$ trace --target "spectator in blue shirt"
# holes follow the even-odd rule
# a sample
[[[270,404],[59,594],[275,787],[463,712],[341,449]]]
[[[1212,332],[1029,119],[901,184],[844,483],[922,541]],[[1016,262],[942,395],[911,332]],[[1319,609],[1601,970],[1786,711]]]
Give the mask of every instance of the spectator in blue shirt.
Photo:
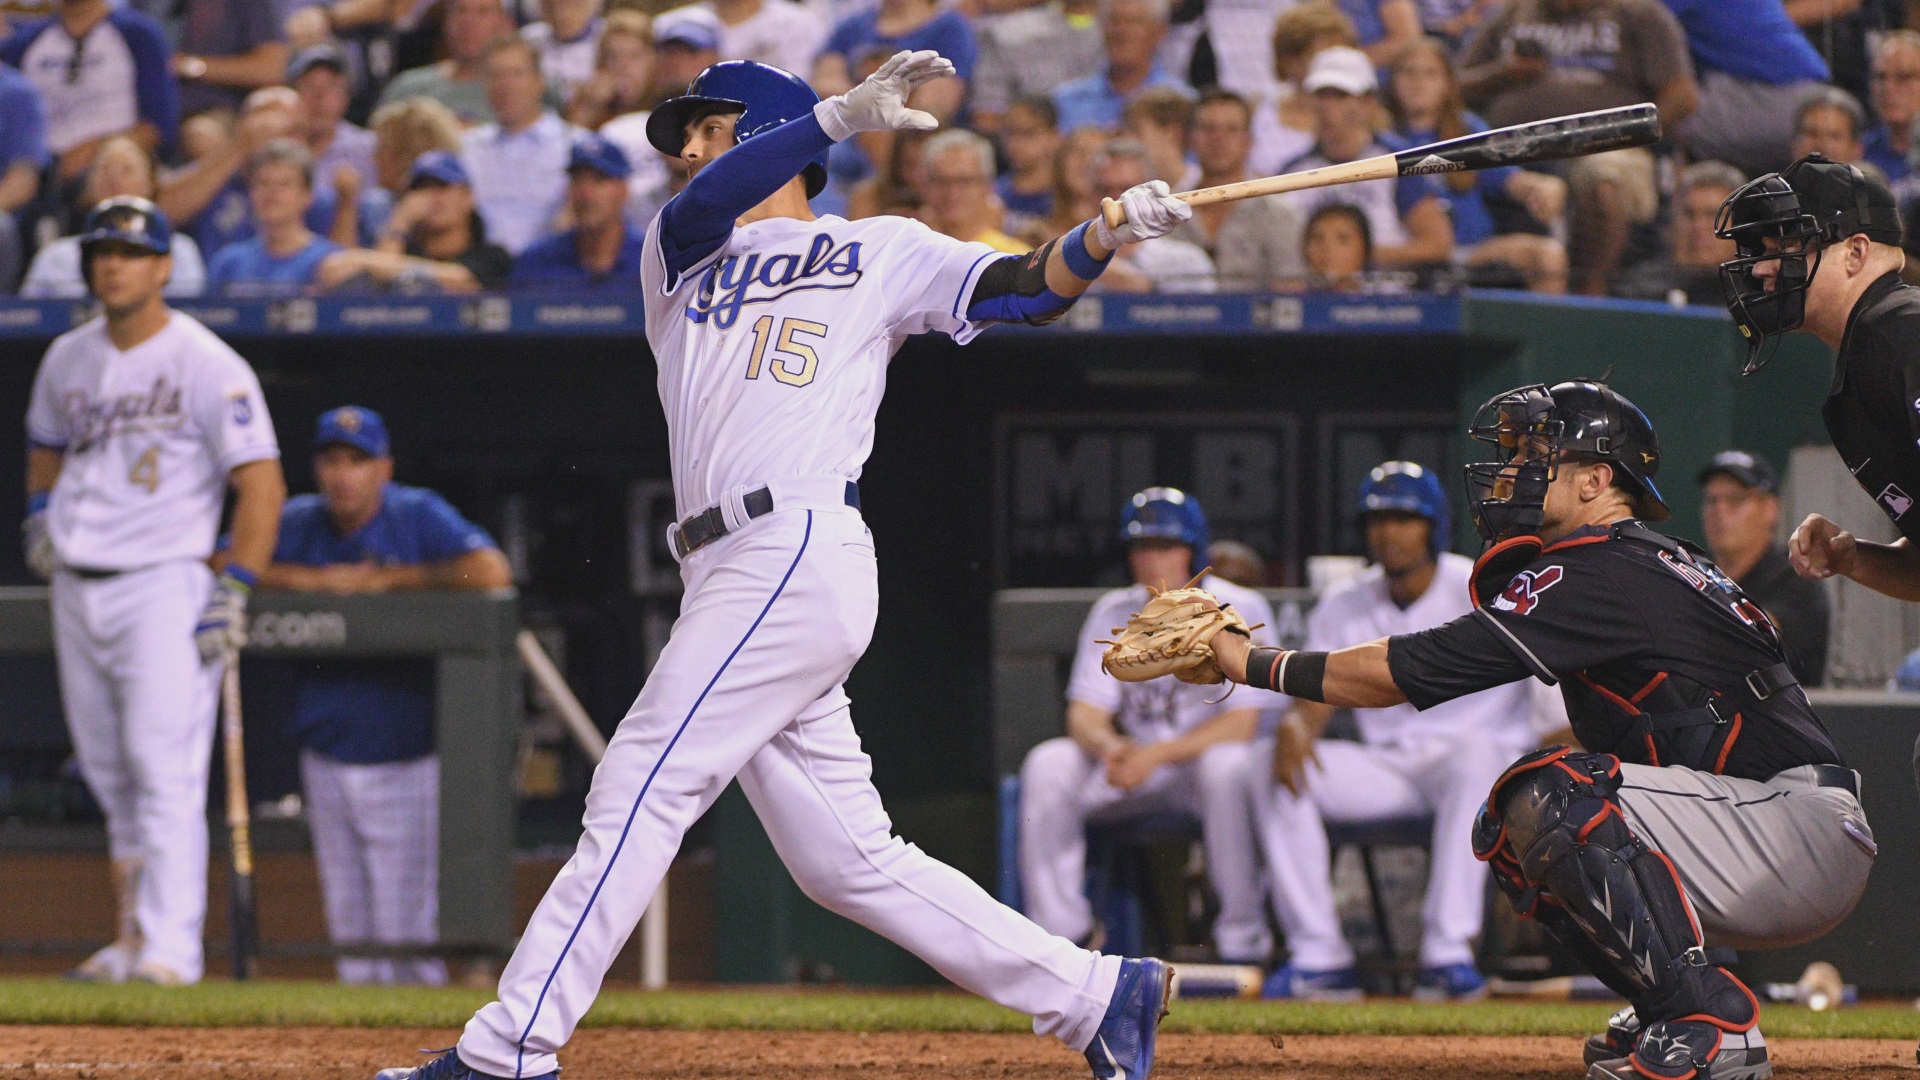
[[[1920,117],[1920,32],[1908,29],[1888,32],[1875,48],[1872,65],[1872,107],[1880,122],[1867,131],[1863,140],[1867,161],[1880,168],[1890,182],[1897,183],[1913,175],[1913,126]]]
[[[224,247],[213,256],[208,273],[209,291],[230,296],[290,295],[307,291],[314,284],[320,264],[341,246],[314,233],[303,220],[314,200],[312,158],[305,146],[290,139],[272,140],[253,157],[248,174],[248,195],[258,232],[252,238]]]
[[[1788,163],[1795,107],[1808,90],[1825,83],[1831,75],[1825,62],[1787,12],[1782,0],[1663,0],[1683,27],[1700,89],[1700,107],[1679,126],[1678,136],[1693,160],[1723,160],[1753,175],[1781,169]]]
[[[45,114],[34,87],[16,70],[0,64],[0,291],[11,292],[20,270],[23,252],[15,214],[38,194],[40,174],[51,159],[46,140]]]
[[[1191,88],[1159,67],[1156,56],[1169,24],[1169,0],[1111,0],[1102,12],[1101,25],[1108,61],[1104,72],[1057,86],[1051,95],[1058,114],[1059,129],[1066,134],[1087,126],[1117,130],[1126,105],[1144,90],[1164,86],[1194,96]]]
[[[437,939],[439,770],[434,748],[431,670],[426,661],[354,661],[331,664],[297,682],[290,729],[301,746],[301,771],[330,934],[336,943],[429,944]],[[319,419],[313,468],[320,491],[287,501],[272,564],[261,574],[261,587],[347,594],[433,589],[500,589],[512,585],[508,564],[489,536],[431,490],[396,484],[387,428],[378,412],[349,405],[326,413]],[[343,983],[445,982],[440,961],[342,958],[336,965]]]
[[[48,148],[58,161],[57,178],[64,183],[79,179],[101,142],[115,134],[130,134],[149,151],[164,151],[174,143],[180,120],[179,93],[172,74],[164,30],[154,19],[138,11],[116,7],[107,0],[58,0],[52,16],[22,25],[0,47],[0,61],[17,68],[38,91],[46,111]]]
[[[876,52],[887,56],[899,51],[936,50],[954,64],[957,77],[924,84],[912,94],[911,107],[931,113],[944,123],[961,111],[976,57],[976,40],[966,17],[957,10],[939,5],[933,0],[880,0],[879,6],[851,14],[834,27],[815,62],[812,82],[824,96],[844,92],[852,87],[859,64]]]
[[[1337,6],[1352,22],[1358,35],[1359,46],[1378,67],[1385,67],[1406,47],[1424,37],[1421,11],[1414,0],[1338,0]]]
[[[1004,231],[1017,234],[1030,224],[1042,222],[1052,215],[1056,182],[1055,162],[1062,142],[1057,123],[1057,114],[1050,99],[1036,96],[1015,99],[1005,113],[999,133],[1000,146],[1009,166],[995,183],[995,192],[1008,213]]]
[[[514,262],[509,283],[522,287],[564,289],[570,292],[637,291],[644,243],[643,232],[629,224],[624,212],[628,196],[628,182],[633,170],[623,150],[597,134],[588,133],[575,142],[570,154],[567,204],[574,227],[546,237],[527,247]]]

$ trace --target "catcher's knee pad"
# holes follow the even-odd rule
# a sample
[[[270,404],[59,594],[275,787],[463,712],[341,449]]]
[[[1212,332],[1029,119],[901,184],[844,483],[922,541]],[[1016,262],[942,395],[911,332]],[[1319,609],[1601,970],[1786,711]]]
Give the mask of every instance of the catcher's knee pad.
[[[1745,1030],[1757,1019],[1757,1007],[1744,985],[1708,960],[1698,925],[1672,863],[1632,833],[1616,801],[1620,782],[1619,761],[1611,756],[1576,752],[1563,747],[1534,753],[1514,764],[1497,782],[1475,825],[1475,848],[1521,914],[1535,917],[1571,947],[1604,981],[1633,1001],[1643,1022],[1694,1016],[1731,1030]]]

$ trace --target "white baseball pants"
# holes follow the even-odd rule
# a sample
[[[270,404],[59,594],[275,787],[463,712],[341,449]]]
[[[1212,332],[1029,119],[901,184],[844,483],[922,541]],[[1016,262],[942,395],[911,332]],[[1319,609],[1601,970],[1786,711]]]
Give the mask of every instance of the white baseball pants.
[[[1165,811],[1192,813],[1201,818],[1210,880],[1222,904],[1214,929],[1215,946],[1221,958],[1263,962],[1273,946],[1264,913],[1255,837],[1243,775],[1254,744],[1244,742],[1216,744],[1191,763],[1157,769],[1141,787],[1126,792],[1106,782],[1104,763],[1088,755],[1072,738],[1060,737],[1035,745],[1021,765],[1019,862],[1023,904],[1029,916],[1042,927],[1073,940],[1085,940],[1096,920],[1084,888],[1087,824],[1117,822]]]
[[[1293,963],[1309,972],[1350,967],[1355,955],[1341,931],[1331,885],[1331,858],[1325,822],[1362,822],[1430,814],[1435,818],[1419,960],[1426,967],[1473,961],[1473,940],[1481,933],[1488,874],[1471,850],[1472,824],[1493,783],[1523,750],[1501,740],[1466,738],[1455,740],[1428,740],[1408,745],[1373,746],[1326,738],[1315,743],[1320,767],[1309,767],[1307,794],[1297,797],[1271,778],[1271,741],[1260,742],[1243,775],[1256,814],[1276,914],[1287,937]]]
[[[204,971],[203,930],[206,906],[209,839],[206,800],[222,664],[203,665],[192,632],[213,587],[212,574],[204,564],[184,559],[99,579],[84,579],[68,570],[57,571],[51,582],[52,615],[63,706],[80,770],[106,818],[111,857],[140,861],[133,908],[143,943],[135,963],[162,967],[187,982],[199,981]]]
[[[661,880],[686,831],[736,775],[783,861],[809,898],[892,939],[968,990],[1035,1017],[1034,1029],[1084,1049],[1097,1029],[1118,978],[1119,959],[1081,950],[995,901],[973,881],[892,835],[853,727],[842,682],[869,642],[878,605],[873,542],[856,510],[822,503],[810,509],[782,508],[690,555],[681,568],[687,586],[680,619],[636,703],[616,732],[589,789],[581,843],[539,904],[500,982],[499,1001],[482,1008],[466,1026],[458,1052],[470,1067],[507,1078],[538,1076],[557,1068],[555,1052],[568,1040]]]
[[[398,945],[431,944],[437,940],[439,803],[439,761],[435,754],[409,761],[367,764],[344,763],[311,750],[302,750],[300,761],[309,828],[321,883],[329,935],[333,941]],[[343,957],[336,960],[338,979],[345,984],[446,984],[445,962],[432,958],[394,959]]]

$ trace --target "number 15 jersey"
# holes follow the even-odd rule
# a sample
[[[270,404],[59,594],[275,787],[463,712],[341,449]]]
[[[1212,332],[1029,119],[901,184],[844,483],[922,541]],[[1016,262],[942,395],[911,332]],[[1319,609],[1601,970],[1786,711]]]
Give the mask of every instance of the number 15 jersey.
[[[856,481],[869,454],[888,361],[907,336],[940,330],[964,345],[988,324],[967,318],[967,301],[983,269],[1005,254],[983,244],[957,241],[910,219],[886,216],[855,221],[830,216],[811,221],[779,217],[736,228],[718,250],[679,275],[665,266],[657,216],[648,231],[642,270],[646,301],[646,333],[658,366],[658,387],[667,422],[678,516],[685,517],[722,501],[730,490],[794,476],[837,476]]]
[[[48,507],[49,532],[61,564],[88,569],[130,570],[178,559],[205,559],[212,553],[230,471],[249,462],[279,457],[275,435],[255,373],[241,357],[202,324],[184,313],[173,312],[163,330],[127,351],[114,346],[100,317],[59,336],[49,348],[36,376],[25,424],[29,444],[62,452],[64,461]]]

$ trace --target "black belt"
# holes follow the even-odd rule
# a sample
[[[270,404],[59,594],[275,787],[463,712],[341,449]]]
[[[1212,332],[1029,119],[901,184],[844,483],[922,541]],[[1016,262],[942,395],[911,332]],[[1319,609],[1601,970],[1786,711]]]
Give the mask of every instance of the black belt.
[[[68,566],[62,568],[83,580],[97,581],[115,577],[128,571],[117,569],[109,569]]]
[[[676,556],[683,558],[730,533],[721,506],[715,505],[680,522],[672,539]],[[745,494],[742,501],[747,518],[751,520],[772,512],[775,508],[772,494],[769,488],[763,487]],[[844,500],[846,505],[855,509],[861,508],[859,490],[856,481],[846,481]]]
[[[1817,764],[1812,766],[1817,786],[1844,790],[1854,795],[1856,799],[1860,798],[1860,785],[1858,773],[1851,769],[1836,764]]]

